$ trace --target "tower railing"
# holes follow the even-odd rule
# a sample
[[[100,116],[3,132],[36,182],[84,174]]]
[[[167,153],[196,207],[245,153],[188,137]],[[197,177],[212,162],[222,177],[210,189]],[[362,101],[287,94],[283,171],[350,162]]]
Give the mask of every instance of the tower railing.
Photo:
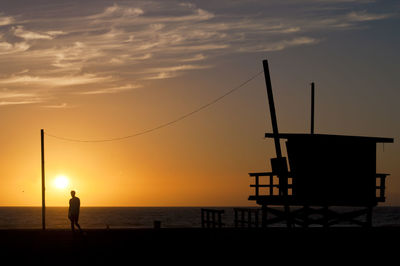
[[[279,196],[280,186],[279,177],[275,174],[272,172],[260,172],[256,173],[249,173],[249,177],[254,177],[254,183],[249,186],[253,188],[255,192],[254,197],[265,196]],[[287,188],[288,190],[287,196],[291,196],[293,193],[292,188],[293,190],[292,177],[288,176]],[[261,189],[265,189],[265,193],[262,193]],[[265,181],[261,183],[262,179]]]
[[[249,186],[254,189],[254,194],[249,197],[255,199],[258,197],[263,196],[279,196],[279,191],[280,185],[278,176],[272,172],[259,172],[255,173],[249,173],[249,176],[254,178],[254,183]],[[390,174],[380,173],[376,173],[376,202],[385,202],[386,178]],[[288,180],[288,196],[293,195],[293,179],[289,175]],[[264,192],[260,191],[264,188]]]

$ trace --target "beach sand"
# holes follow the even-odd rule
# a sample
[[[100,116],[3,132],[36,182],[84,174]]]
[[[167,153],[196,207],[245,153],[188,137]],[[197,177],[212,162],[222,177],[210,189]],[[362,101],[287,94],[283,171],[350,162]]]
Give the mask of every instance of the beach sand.
[[[322,228],[294,229],[289,230],[285,228],[249,229],[236,229],[232,228],[214,229],[189,228],[165,229],[136,229],[84,230],[83,234],[72,232],[68,230],[0,230],[0,250],[1,258],[15,263],[39,263],[56,265],[63,264],[76,264],[95,265],[99,264],[124,265],[139,264],[138,260],[145,260],[147,264],[151,262],[188,262],[185,264],[193,264],[198,262],[235,261],[241,260],[249,262],[265,262],[277,260],[281,262],[296,261],[318,262],[322,265],[336,260],[344,262],[352,259],[359,262],[379,259],[381,264],[385,260],[397,256],[397,243],[400,239],[400,227],[360,228],[349,228],[341,227],[326,229]]]

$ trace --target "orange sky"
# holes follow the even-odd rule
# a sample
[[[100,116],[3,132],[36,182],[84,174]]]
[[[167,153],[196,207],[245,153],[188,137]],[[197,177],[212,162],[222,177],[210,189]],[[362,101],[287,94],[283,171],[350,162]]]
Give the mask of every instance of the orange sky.
[[[283,5],[276,1],[253,1],[247,4],[204,1],[185,3],[162,1],[127,2],[91,1],[80,2],[44,1],[38,4],[8,1],[0,2],[0,206],[40,206],[41,199],[40,129],[58,136],[76,139],[104,139],[125,136],[153,128],[184,115],[217,98],[262,70],[262,59],[269,58],[280,132],[309,132],[310,81],[316,82],[316,133],[373,136],[395,138],[395,144],[378,145],[377,171],[392,173],[388,179],[387,204],[400,205],[400,168],[398,161],[400,147],[397,139],[400,134],[399,115],[398,37],[398,17],[392,12],[399,5],[391,4],[323,1],[318,3],[304,0]],[[70,189],[76,189],[83,206],[245,206],[253,204],[246,199],[251,194],[249,172],[270,170],[269,159],[274,156],[273,141],[263,138],[265,132],[271,132],[264,80],[262,74],[245,86],[217,103],[177,123],[144,135],[119,141],[99,143],[76,143],[45,136],[46,178],[46,201],[48,206],[67,206]],[[70,183],[65,189],[54,188],[53,181],[58,174],[68,175]]]

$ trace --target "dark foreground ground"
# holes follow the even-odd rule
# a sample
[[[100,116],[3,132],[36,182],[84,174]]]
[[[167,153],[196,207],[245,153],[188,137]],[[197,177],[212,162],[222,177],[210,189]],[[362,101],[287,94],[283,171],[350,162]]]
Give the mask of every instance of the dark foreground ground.
[[[36,265],[40,263],[53,265],[66,264],[73,265],[77,264],[96,265],[102,264],[115,265],[138,265],[158,263],[169,263],[190,265],[195,264],[221,264],[226,265],[233,264],[285,264],[290,263],[298,266],[300,262],[315,265],[332,265],[373,263],[379,265],[398,265],[400,254],[400,227],[382,227],[380,228],[334,228],[326,229],[320,228],[298,229],[273,228],[263,229],[202,229],[198,228],[182,229],[138,229],[84,230],[83,234],[74,234],[67,230],[0,230],[0,256],[1,260],[0,265],[16,265],[22,262]],[[1,262],[12,262],[5,264]]]

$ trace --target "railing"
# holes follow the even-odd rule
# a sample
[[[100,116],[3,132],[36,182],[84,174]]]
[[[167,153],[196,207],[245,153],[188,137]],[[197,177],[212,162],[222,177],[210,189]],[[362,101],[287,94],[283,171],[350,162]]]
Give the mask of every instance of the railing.
[[[260,196],[276,196],[280,195],[279,190],[280,190],[279,179],[275,173],[269,172],[260,172],[258,173],[249,173],[249,176],[255,178],[255,183],[250,185],[250,187],[254,188],[255,192],[254,197],[256,198]],[[376,173],[376,187],[375,185],[376,192],[376,200],[379,202],[385,202],[385,187],[386,189],[385,183],[386,177],[390,174]],[[293,195],[293,179],[289,175],[288,180],[288,188],[287,195]],[[261,177],[265,177],[267,180],[260,185]],[[267,191],[265,193],[261,193],[260,190],[262,188],[266,188]]]
[[[386,177],[390,174],[386,174],[378,173],[376,175],[376,195],[377,201],[382,202],[386,201],[385,200],[385,183]]]
[[[222,215],[224,214],[224,210],[206,209],[202,208],[201,211],[201,220],[202,228],[222,228],[224,225],[224,223],[222,223]]]
[[[280,188],[279,179],[277,175],[271,172],[262,172],[258,173],[249,173],[249,176],[255,178],[255,183],[249,186],[255,188],[255,197],[261,196],[260,193],[260,188],[265,188],[267,189],[266,193],[263,194],[263,196],[276,196],[280,195]],[[292,177],[289,176],[288,179],[287,191],[287,195],[292,195],[293,193],[292,189],[293,187],[292,181]],[[267,177],[268,182],[261,184],[260,183],[260,177]],[[275,181],[273,180],[276,179]]]
[[[261,223],[259,222],[261,221],[259,213],[261,212],[261,209],[247,208],[234,208],[235,218],[234,223],[236,228],[242,227],[243,228],[247,227],[250,228],[252,227],[259,228]]]

